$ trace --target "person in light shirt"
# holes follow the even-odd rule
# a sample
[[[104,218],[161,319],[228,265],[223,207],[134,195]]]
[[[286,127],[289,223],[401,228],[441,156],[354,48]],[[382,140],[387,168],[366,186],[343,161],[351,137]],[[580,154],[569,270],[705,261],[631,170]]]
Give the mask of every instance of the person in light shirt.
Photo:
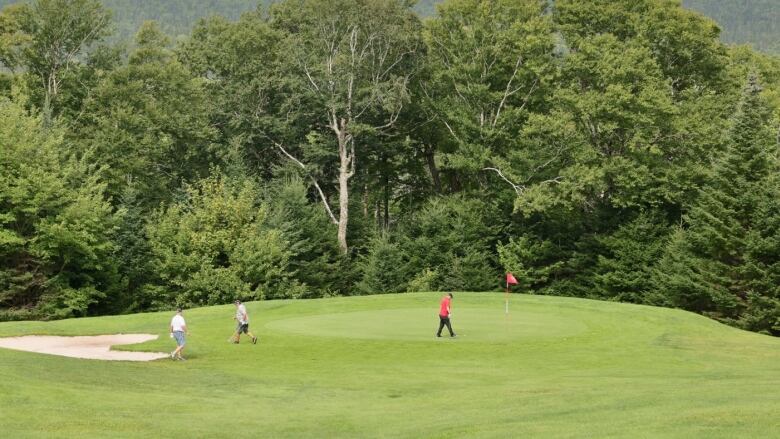
[[[170,325],[170,332],[172,337],[175,338],[177,344],[177,348],[171,352],[171,359],[178,360],[184,360],[182,353],[186,343],[185,334],[189,335],[187,328],[186,323],[182,315],[182,308],[177,308],[176,314],[172,319]]]
[[[240,336],[242,332],[248,335],[251,339],[254,345],[257,341],[257,337],[249,331],[249,318],[244,304],[242,304],[240,300],[235,300],[236,309],[236,313],[234,318],[237,322],[236,330],[232,337],[228,341],[232,343],[239,344]]]

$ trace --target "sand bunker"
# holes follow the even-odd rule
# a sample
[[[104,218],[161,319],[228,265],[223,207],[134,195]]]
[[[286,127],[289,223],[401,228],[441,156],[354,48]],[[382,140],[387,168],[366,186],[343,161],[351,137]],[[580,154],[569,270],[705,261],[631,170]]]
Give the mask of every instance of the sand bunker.
[[[146,334],[117,334],[115,335],[85,336],[27,336],[0,338],[0,348],[4,348],[86,359],[129,361],[149,361],[168,357],[168,354],[159,352],[139,352],[117,351],[110,350],[112,345],[120,345],[135,344],[157,339],[158,335]]]

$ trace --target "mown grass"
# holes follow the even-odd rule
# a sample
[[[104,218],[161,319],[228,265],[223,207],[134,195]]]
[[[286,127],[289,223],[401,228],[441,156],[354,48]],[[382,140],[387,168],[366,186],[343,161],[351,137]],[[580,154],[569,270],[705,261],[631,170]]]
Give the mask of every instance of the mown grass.
[[[555,438],[667,437],[688,438],[777,437],[780,426],[780,340],[727,327],[700,316],[676,310],[557,297],[513,296],[509,317],[504,314],[502,294],[455,293],[453,323],[458,339],[435,339],[439,292],[298,301],[248,303],[252,330],[262,337],[258,345],[226,343],[233,326],[233,305],[188,310],[184,313],[192,332],[184,363],[167,360],[141,363],[82,360],[0,349],[0,436],[11,438],[38,437],[268,437],[534,437]],[[161,334],[159,340],[122,349],[170,352],[172,345],[166,331],[171,312],[48,322],[14,322],[0,324],[0,336],[35,334],[74,335],[140,332]]]

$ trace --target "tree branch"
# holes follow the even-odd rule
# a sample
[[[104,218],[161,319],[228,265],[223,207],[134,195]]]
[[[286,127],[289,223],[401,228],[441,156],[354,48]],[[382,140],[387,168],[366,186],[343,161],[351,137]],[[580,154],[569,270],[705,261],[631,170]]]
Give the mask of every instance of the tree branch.
[[[493,171],[497,173],[500,177],[502,179],[506,182],[511,185],[514,190],[515,190],[516,194],[520,195],[523,191],[525,188],[524,186],[518,185],[514,183],[504,176],[504,175],[498,168],[488,167],[487,167],[482,169],[484,171]]]
[[[275,141],[272,141],[277,148],[288,158],[295,163],[305,171],[311,179],[315,187],[330,218],[332,223],[337,225],[339,222],[335,217],[330,207],[324,194],[315,178],[310,174],[309,175],[308,170],[304,164],[289,153],[285,149],[281,144]]]

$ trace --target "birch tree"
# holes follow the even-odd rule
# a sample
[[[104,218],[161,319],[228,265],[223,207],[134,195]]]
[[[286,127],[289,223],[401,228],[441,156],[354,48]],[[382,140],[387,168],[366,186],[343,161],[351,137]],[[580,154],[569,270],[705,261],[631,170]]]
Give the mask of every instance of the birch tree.
[[[393,0],[305,0],[298,2],[284,2],[271,9],[270,25],[286,34],[286,75],[292,82],[288,98],[290,115],[307,121],[311,135],[319,136],[336,150],[337,162],[334,166],[337,177],[338,215],[332,212],[322,190],[317,186],[332,222],[337,225],[339,246],[345,254],[348,250],[347,235],[349,220],[350,180],[358,169],[359,139],[362,135],[386,133],[393,129],[408,100],[409,81],[415,72],[414,64],[421,50],[419,19],[410,11],[410,2]],[[276,146],[288,158],[304,169],[308,166],[291,148],[277,141]]]
[[[22,30],[30,36],[30,42],[25,50],[24,63],[29,72],[39,81],[44,94],[42,106],[47,119],[50,119],[54,103],[62,87],[63,73],[73,66],[84,49],[109,34],[111,19],[111,13],[104,8],[99,0],[36,0],[22,13]]]

